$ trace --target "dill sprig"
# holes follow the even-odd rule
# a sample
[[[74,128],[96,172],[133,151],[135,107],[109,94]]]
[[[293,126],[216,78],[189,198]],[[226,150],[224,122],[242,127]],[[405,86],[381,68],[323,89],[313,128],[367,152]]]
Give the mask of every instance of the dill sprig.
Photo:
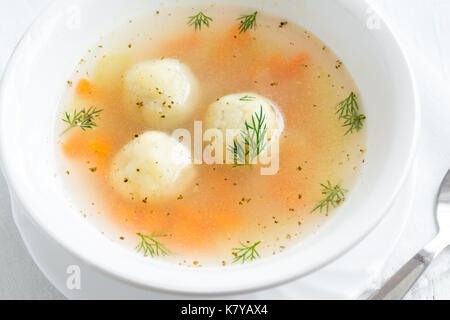
[[[344,134],[347,135],[353,133],[354,131],[359,132],[362,128],[364,124],[364,120],[366,119],[366,116],[362,114],[355,113],[345,118],[345,121],[343,127],[349,127],[346,133]]]
[[[210,22],[211,22],[214,20],[210,17],[206,16],[203,12],[199,12],[197,15],[191,16],[189,17],[188,24],[190,26],[194,25],[195,26],[195,30],[201,30],[202,26],[202,25],[208,27],[210,26]]]
[[[349,96],[338,104],[338,109],[336,113],[338,114],[338,119],[342,119],[347,117],[355,112],[359,111],[359,107],[357,101],[356,95],[352,91]]]
[[[62,119],[62,121],[68,123],[69,127],[62,132],[61,135],[65,134],[66,132],[75,127],[79,127],[84,131],[87,129],[91,129],[97,126],[93,119],[99,117],[99,114],[104,110],[98,110],[93,107],[88,108],[90,109],[83,109],[80,111],[75,110],[72,114],[65,112],[65,118]]]
[[[264,151],[267,146],[266,139],[267,134],[266,115],[264,114],[262,104],[259,113],[257,111],[252,117],[251,122],[245,121],[245,129],[241,131],[240,136],[236,137],[233,142],[233,145],[228,146],[228,150],[233,154],[233,161],[234,167],[242,166],[252,164],[257,157]]]
[[[159,234],[153,233],[150,235],[144,235],[140,233],[136,233],[141,239],[141,241],[136,248],[137,252],[141,252],[142,251],[145,257],[149,256],[153,257],[158,256],[165,256],[169,254],[169,251],[165,248],[163,244],[155,239],[168,236],[165,234]]]
[[[236,20],[240,20],[241,23],[239,27],[239,33],[241,33],[245,32],[250,29],[255,29],[257,25],[256,22],[256,17],[258,13],[258,11],[256,11],[252,14],[248,15],[242,15]]]
[[[311,211],[314,212],[320,209],[320,214],[325,210],[326,214],[330,213],[329,212],[330,206],[335,207],[345,200],[345,193],[349,191],[342,189],[339,185],[335,185],[334,188],[329,180],[326,185],[321,183],[322,188],[323,186],[322,194],[326,197],[318,203],[318,205]]]
[[[239,262],[244,263],[246,262],[255,260],[260,257],[260,255],[257,250],[256,247],[262,242],[260,241],[259,241],[249,247],[241,242],[241,248],[233,248],[233,254],[235,257],[233,263]]]
[[[355,131],[357,132],[361,130],[364,124],[364,120],[367,119],[365,115],[359,113],[359,106],[357,101],[357,97],[354,92],[351,92],[349,96],[338,104],[338,109],[336,113],[339,120],[344,120],[343,127],[349,127],[345,134],[346,135],[353,133]]]
[[[247,96],[242,96],[244,97],[240,98],[240,101],[244,101],[248,102],[253,101],[257,98],[256,97],[245,95]]]

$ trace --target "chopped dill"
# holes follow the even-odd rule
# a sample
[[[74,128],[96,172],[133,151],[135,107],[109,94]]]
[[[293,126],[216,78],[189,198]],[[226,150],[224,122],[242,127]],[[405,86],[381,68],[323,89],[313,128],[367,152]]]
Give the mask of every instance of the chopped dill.
[[[160,238],[168,236],[164,234],[159,234],[153,233],[150,235],[144,235],[140,233],[136,233],[141,239],[141,241],[136,248],[137,252],[143,252],[145,257],[149,256],[153,257],[158,256],[165,256],[169,254],[169,251],[165,248],[163,244],[155,238]]]
[[[206,16],[203,12],[199,12],[198,14],[194,16],[190,16],[188,22],[188,26],[195,26],[195,31],[200,30],[201,30],[202,26],[210,27],[210,22],[212,22],[214,20],[210,17]]]
[[[72,114],[65,112],[65,118],[62,119],[62,121],[68,123],[69,127],[60,134],[63,135],[71,129],[75,127],[79,127],[84,131],[87,129],[91,129],[97,126],[93,119],[99,117],[99,114],[104,110],[98,110],[93,107],[88,108],[90,109],[83,109],[80,111],[75,110]]]
[[[233,157],[233,163],[234,167],[249,165],[253,164],[255,159],[264,151],[267,146],[266,139],[267,134],[266,115],[264,114],[262,104],[261,106],[260,113],[256,112],[252,117],[251,122],[245,121],[245,129],[241,131],[240,135],[234,139],[233,144],[228,146],[228,151],[232,153]]]
[[[241,248],[233,248],[233,254],[235,257],[233,263],[239,262],[243,263],[255,260],[258,258],[260,258],[260,254],[258,252],[256,248],[261,242],[262,241],[258,241],[251,246],[244,245],[241,241]]]
[[[255,29],[257,25],[256,22],[256,17],[258,13],[258,11],[256,11],[252,14],[248,15],[242,15],[236,20],[240,20],[239,33],[243,33],[250,29]]]
[[[349,128],[345,134],[346,135],[353,133],[354,131],[359,132],[362,128],[364,124],[364,120],[366,120],[366,116],[362,114],[355,113],[350,116],[346,118],[343,127],[349,127]]]
[[[338,185],[335,185],[334,188],[329,180],[326,185],[321,183],[322,188],[323,186],[322,194],[326,197],[318,203],[318,205],[311,211],[314,212],[320,209],[320,214],[325,210],[326,214],[329,214],[330,204],[333,208],[338,206],[341,202],[345,200],[345,193],[349,192]]]
[[[364,124],[364,120],[367,119],[365,115],[359,113],[359,106],[357,101],[357,97],[354,92],[351,92],[349,96],[338,104],[338,109],[336,113],[339,120],[344,120],[343,127],[349,127],[345,134],[346,135],[353,133],[355,131],[357,132],[361,130]]]
[[[240,101],[244,101],[248,102],[253,101],[257,98],[256,97],[245,95],[247,96],[245,96],[241,98],[240,97]]]

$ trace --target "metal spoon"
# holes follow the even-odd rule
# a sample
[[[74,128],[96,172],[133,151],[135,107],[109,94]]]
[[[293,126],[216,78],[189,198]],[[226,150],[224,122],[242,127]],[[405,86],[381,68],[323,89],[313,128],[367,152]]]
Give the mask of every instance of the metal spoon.
[[[403,298],[431,263],[432,260],[443,251],[446,247],[450,245],[450,172],[449,170],[441,185],[437,199],[436,214],[439,227],[439,232],[436,238],[432,241],[409,261],[378,290],[369,297],[370,300],[399,300]]]

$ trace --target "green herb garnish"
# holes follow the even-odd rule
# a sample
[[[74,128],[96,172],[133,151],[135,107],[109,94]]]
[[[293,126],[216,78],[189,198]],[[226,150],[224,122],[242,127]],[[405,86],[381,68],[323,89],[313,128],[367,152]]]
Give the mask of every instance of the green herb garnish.
[[[355,131],[357,132],[361,130],[364,124],[364,120],[367,119],[365,115],[359,113],[359,107],[357,101],[357,97],[352,91],[349,96],[338,104],[338,108],[337,112],[339,120],[344,120],[344,124],[343,127],[349,127],[345,135],[351,134]]]
[[[253,14],[247,15],[242,15],[236,20],[240,20],[241,22],[240,26],[239,27],[239,33],[241,33],[245,32],[250,29],[255,29],[257,25],[256,24],[256,17],[258,13],[256,10]]]
[[[355,113],[350,116],[346,118],[343,127],[349,127],[349,128],[345,134],[346,135],[353,133],[353,130],[357,132],[361,130],[364,124],[364,120],[366,120],[366,116],[362,114]]]
[[[97,126],[93,119],[99,117],[99,114],[104,110],[98,110],[91,106],[88,110],[84,109],[80,111],[75,110],[72,114],[65,112],[65,118],[62,119],[62,121],[68,123],[69,127],[60,134],[62,135],[66,133],[66,132],[75,127],[79,127],[84,131],[87,129],[91,129]]]
[[[233,140],[233,145],[228,146],[228,151],[233,153],[233,161],[234,167],[252,164],[255,159],[264,151],[267,146],[266,139],[267,134],[266,115],[264,114],[262,104],[261,106],[260,113],[256,112],[252,117],[251,123],[245,120],[245,129],[241,131],[241,135]]]
[[[142,251],[145,257],[149,256],[153,257],[158,256],[165,256],[169,254],[169,252],[164,246],[161,242],[157,241],[156,238],[160,238],[168,236],[164,234],[160,234],[152,233],[152,235],[144,235],[140,233],[136,234],[141,238],[141,242],[139,244],[136,248],[137,252],[141,252]]]
[[[241,241],[241,248],[233,248],[233,254],[235,257],[233,263],[239,262],[244,263],[250,261],[257,260],[255,259],[260,258],[260,256],[256,248],[261,242],[262,241],[259,241],[252,245],[253,246],[248,246],[244,244]]]
[[[255,97],[246,95],[247,96],[245,96],[241,98],[240,97],[240,101],[244,101],[248,102],[253,101],[256,99]]]
[[[201,30],[202,26],[210,27],[210,22],[212,22],[214,20],[210,17],[206,16],[203,12],[199,12],[198,14],[194,16],[190,16],[188,21],[188,25],[190,26],[194,25],[195,26],[195,30]]]
[[[328,181],[327,184],[328,185],[322,184],[320,185],[323,187],[322,194],[326,197],[321,201],[320,201],[316,207],[311,211],[314,212],[320,210],[321,214],[325,210],[326,214],[330,213],[329,212],[330,206],[334,207],[338,206],[341,202],[345,200],[345,193],[349,191],[343,189],[338,185],[333,187],[330,181]]]

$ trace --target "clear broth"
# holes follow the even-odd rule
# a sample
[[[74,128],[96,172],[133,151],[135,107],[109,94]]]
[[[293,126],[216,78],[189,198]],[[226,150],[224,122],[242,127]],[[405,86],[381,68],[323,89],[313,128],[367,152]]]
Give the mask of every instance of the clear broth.
[[[259,11],[256,29],[239,34],[237,17],[252,10],[235,6],[215,6],[206,8],[181,7],[161,9],[125,24],[120,29],[101,39],[80,62],[68,84],[67,93],[61,108],[68,112],[94,106],[103,111],[95,129],[83,131],[75,127],[58,140],[58,152],[61,156],[61,172],[72,201],[84,217],[90,220],[109,238],[132,248],[138,244],[137,231],[143,234],[162,233],[167,235],[162,241],[172,254],[165,258],[185,266],[230,265],[234,258],[231,249],[262,240],[258,250],[262,257],[273,256],[313,232],[328,219],[326,213],[311,212],[323,197],[321,185],[329,181],[349,190],[354,186],[364,161],[366,130],[347,135],[336,115],[336,106],[352,92],[359,93],[349,72],[335,54],[319,39],[298,25]],[[135,63],[164,57],[178,59],[189,66],[199,81],[202,95],[195,114],[181,127],[192,130],[194,120],[203,120],[208,105],[225,95],[240,92],[256,92],[275,102],[284,118],[285,128],[280,141],[280,171],[274,176],[262,176],[252,167],[235,168],[225,165],[195,165],[197,173],[192,187],[182,193],[182,201],[176,197],[163,202],[145,201],[128,201],[113,191],[109,178],[111,162],[117,152],[137,135],[153,128],[142,124],[138,115],[128,114],[123,104],[123,75]],[[196,31],[186,24],[187,18],[201,11],[215,18],[210,27]],[[90,88],[80,88],[79,79],[87,79]],[[64,123],[58,122],[55,130],[64,131]]]

